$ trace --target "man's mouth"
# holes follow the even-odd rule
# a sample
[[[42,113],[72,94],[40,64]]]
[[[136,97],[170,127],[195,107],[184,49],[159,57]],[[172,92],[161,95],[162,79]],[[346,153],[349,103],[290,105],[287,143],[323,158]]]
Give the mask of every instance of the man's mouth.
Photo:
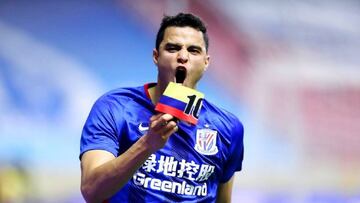
[[[186,69],[186,68],[179,66],[181,67],[177,67],[175,75],[176,83],[181,83],[181,85],[184,81],[186,77],[187,72]]]

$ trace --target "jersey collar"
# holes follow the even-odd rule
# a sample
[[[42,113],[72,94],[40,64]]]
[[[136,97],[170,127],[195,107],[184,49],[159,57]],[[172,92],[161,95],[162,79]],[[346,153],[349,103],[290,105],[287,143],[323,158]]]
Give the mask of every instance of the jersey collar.
[[[144,90],[146,95],[148,99],[150,99],[151,102],[151,97],[149,92],[149,88],[153,87],[157,85],[157,83],[146,83],[144,86]]]

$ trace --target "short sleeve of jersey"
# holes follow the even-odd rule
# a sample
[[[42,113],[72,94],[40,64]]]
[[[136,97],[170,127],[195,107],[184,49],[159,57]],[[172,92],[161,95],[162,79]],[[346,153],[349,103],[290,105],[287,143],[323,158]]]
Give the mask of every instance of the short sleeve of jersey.
[[[220,180],[221,183],[224,183],[228,181],[233,175],[236,171],[240,171],[242,168],[242,163],[244,154],[243,137],[244,131],[243,126],[236,118],[236,120],[234,124],[235,125],[232,136],[232,139],[229,152],[229,159],[227,160],[222,178]]]
[[[119,148],[118,137],[117,129],[113,110],[111,107],[111,102],[108,98],[103,96],[96,101],[92,108],[84,126],[81,137],[80,146],[80,160],[83,153],[90,150],[105,150],[111,153],[117,157]],[[119,120],[116,121],[119,122]]]

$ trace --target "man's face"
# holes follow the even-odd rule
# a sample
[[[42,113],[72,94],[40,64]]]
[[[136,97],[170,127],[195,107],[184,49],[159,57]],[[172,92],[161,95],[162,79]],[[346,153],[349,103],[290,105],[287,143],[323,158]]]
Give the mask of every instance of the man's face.
[[[206,51],[205,44],[202,32],[190,27],[176,27],[172,26],[165,29],[164,37],[159,46],[159,50],[154,49],[153,56],[154,63],[158,66],[158,77],[159,83],[166,84],[169,82],[174,82],[181,83],[185,86],[195,89],[197,83],[208,66],[209,62],[209,56]]]

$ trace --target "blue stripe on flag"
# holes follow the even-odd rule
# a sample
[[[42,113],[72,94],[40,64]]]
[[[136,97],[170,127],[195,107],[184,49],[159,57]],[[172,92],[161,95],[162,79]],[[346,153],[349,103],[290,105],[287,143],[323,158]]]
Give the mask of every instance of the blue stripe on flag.
[[[163,104],[165,104],[169,106],[173,107],[182,111],[184,111],[186,106],[186,103],[171,97],[164,95],[162,95],[159,102]]]

